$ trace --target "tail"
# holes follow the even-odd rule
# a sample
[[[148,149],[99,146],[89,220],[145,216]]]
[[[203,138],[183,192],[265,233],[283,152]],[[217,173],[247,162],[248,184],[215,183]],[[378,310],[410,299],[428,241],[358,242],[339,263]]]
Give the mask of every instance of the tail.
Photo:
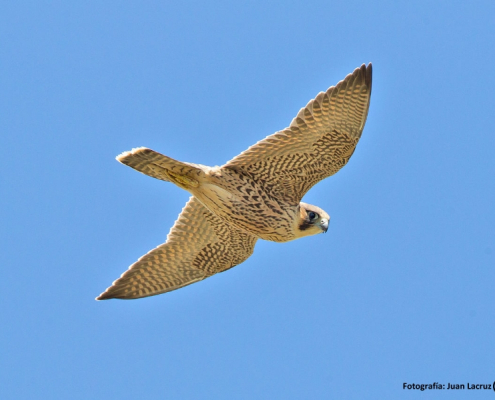
[[[116,157],[118,161],[142,173],[158,179],[171,182],[187,190],[199,186],[199,182],[204,175],[206,167],[202,165],[182,162],[175,160],[145,147],[141,147],[123,153]]]

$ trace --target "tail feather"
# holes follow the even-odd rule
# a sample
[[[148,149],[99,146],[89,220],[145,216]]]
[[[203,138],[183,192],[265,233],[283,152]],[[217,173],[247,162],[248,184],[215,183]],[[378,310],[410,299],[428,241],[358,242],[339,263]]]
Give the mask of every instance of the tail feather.
[[[139,147],[123,153],[116,157],[118,161],[142,173],[161,180],[174,183],[188,190],[189,186],[198,187],[198,180],[204,173],[205,166],[196,164],[181,162],[144,147]]]

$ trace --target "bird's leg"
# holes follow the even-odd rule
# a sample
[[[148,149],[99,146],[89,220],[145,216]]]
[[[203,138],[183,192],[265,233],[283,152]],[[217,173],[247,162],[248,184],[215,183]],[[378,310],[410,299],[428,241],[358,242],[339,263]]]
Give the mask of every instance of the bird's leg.
[[[191,188],[191,187],[195,188],[199,186],[199,182],[196,180],[186,175],[176,173],[155,163],[150,163],[148,166],[158,174],[166,177],[171,182],[182,188],[187,190]]]
[[[181,175],[173,172],[169,170],[166,170],[166,172],[169,177],[171,181],[179,186],[187,188],[188,187],[195,187],[195,188],[199,186],[199,182],[196,180],[185,175]]]

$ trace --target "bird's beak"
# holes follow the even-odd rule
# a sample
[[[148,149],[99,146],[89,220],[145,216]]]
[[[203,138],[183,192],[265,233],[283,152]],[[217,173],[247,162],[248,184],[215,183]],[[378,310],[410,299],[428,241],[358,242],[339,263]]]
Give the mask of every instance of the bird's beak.
[[[320,225],[323,232],[324,233],[326,233],[328,229],[329,222],[330,221],[326,219],[322,219]]]

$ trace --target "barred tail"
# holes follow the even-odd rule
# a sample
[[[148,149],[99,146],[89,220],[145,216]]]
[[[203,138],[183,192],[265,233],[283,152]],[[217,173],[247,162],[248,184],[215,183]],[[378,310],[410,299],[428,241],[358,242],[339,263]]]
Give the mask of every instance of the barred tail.
[[[204,174],[204,169],[208,167],[196,164],[181,162],[168,157],[145,147],[141,147],[123,153],[116,157],[118,161],[142,173],[158,179],[174,183],[187,190],[199,186],[199,181]]]

